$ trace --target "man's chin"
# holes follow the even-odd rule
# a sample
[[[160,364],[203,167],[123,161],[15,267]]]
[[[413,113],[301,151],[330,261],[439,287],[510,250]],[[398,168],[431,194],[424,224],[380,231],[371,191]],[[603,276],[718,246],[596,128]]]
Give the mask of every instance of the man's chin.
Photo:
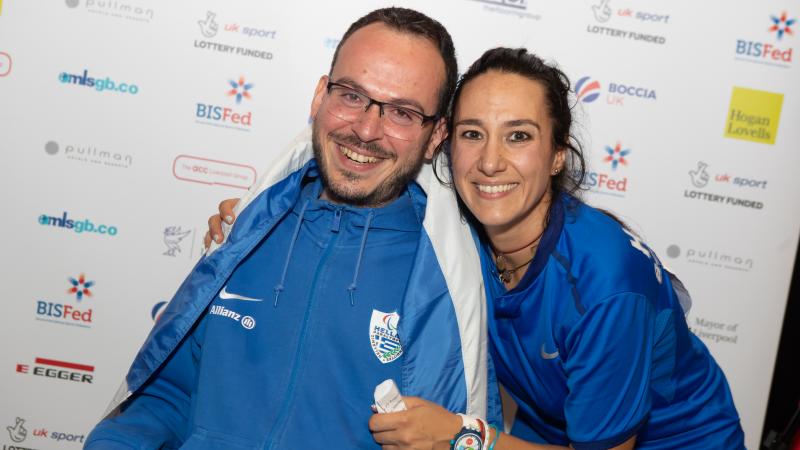
[[[340,182],[329,182],[324,182],[324,192],[326,197],[331,201],[335,203],[346,204],[361,207],[374,207],[386,202],[376,198],[374,189],[370,190],[356,183]]]

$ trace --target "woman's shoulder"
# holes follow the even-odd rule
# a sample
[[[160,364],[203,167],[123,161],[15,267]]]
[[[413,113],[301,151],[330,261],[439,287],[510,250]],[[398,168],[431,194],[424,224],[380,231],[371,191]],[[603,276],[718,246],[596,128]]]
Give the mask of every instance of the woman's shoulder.
[[[557,248],[572,274],[581,285],[591,284],[595,295],[601,294],[596,288],[601,287],[604,297],[623,292],[637,292],[648,296],[661,284],[662,270],[656,258],[646,244],[632,231],[617,218],[610,213],[591,206],[573,197],[564,200],[565,216],[561,242]]]

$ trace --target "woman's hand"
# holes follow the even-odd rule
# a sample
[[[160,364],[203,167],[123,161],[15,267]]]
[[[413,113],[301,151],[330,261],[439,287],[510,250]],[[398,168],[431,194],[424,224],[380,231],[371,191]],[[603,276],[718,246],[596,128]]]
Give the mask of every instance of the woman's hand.
[[[450,441],[462,427],[462,419],[457,415],[450,412],[436,404],[417,397],[403,397],[408,411],[392,413],[374,414],[369,421],[369,427],[377,443],[381,444],[384,450],[446,450],[450,448]]]
[[[239,200],[237,199],[228,199],[221,202],[218,207],[219,213],[209,217],[208,222],[209,228],[204,238],[204,244],[206,249],[208,249],[213,239],[217,244],[221,244],[223,239],[222,221],[224,217],[225,222],[229,225],[233,224],[235,217],[233,210]]]

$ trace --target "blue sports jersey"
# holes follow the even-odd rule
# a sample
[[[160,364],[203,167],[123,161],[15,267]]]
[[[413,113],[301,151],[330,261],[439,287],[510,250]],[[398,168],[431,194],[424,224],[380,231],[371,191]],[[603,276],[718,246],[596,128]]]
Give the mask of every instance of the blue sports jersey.
[[[689,331],[670,275],[662,266],[652,251],[611,217],[569,196],[561,195],[554,199],[549,221],[534,259],[518,286],[509,291],[499,281],[490,248],[484,243],[481,254],[490,305],[491,352],[499,379],[520,406],[512,434],[530,441],[572,446],[577,449],[597,449],[617,446],[635,435],[638,449],[744,449],[743,433],[725,377],[703,343]]]

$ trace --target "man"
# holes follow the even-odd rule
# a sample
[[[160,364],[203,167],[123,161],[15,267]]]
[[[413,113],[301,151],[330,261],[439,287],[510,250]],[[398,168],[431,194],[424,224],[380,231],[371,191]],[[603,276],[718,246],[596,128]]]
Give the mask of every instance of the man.
[[[454,87],[457,70],[451,38],[441,24],[411,9],[387,8],[372,12],[351,25],[337,48],[329,74],[318,81],[311,107],[313,146],[302,136],[241,203],[242,209],[226,244],[200,261],[173,298],[134,361],[118,402],[111,405],[120,413],[101,422],[88,438],[86,448],[268,448],[272,449],[377,448],[367,426],[374,387],[387,378],[395,379],[403,394],[424,397],[459,412],[497,417],[499,405],[487,380],[485,314],[477,256],[467,228],[459,221],[453,193],[439,186],[422,163],[446,137],[443,115]]]

